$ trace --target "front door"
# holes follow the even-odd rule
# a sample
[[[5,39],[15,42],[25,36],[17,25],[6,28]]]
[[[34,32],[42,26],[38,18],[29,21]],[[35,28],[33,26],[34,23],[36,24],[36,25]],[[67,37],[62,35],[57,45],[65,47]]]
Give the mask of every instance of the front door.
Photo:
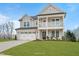
[[[42,39],[46,39],[46,31],[42,31]]]

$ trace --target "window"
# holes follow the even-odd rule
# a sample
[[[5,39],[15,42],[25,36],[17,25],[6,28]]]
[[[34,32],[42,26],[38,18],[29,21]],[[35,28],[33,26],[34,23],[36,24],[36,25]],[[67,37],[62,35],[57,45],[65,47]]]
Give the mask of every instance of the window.
[[[24,27],[26,27],[26,22],[24,22]]]
[[[59,30],[56,30],[56,37],[59,37]]]
[[[52,31],[52,36],[55,37],[55,31]]]
[[[52,21],[55,21],[55,19],[52,19]]]
[[[46,22],[46,20],[43,20],[43,22]]]
[[[29,22],[27,22],[27,27],[29,27]]]
[[[37,26],[37,21],[36,24]]]
[[[24,22],[24,27],[29,27],[29,22]]]
[[[59,19],[56,19],[56,21],[59,21]]]

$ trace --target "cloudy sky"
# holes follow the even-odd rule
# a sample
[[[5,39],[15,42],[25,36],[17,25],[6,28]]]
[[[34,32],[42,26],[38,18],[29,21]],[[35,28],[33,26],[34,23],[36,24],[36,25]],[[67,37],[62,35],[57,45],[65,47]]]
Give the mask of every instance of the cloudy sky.
[[[42,11],[43,8],[47,6],[47,4],[45,3],[16,3],[12,4],[14,3],[8,3],[10,4],[6,3],[2,4],[4,3],[0,3],[0,24],[2,24],[8,21],[13,21],[14,23],[14,27],[17,28],[19,27],[19,21],[18,21],[22,16],[26,14],[31,16],[35,16],[36,15],[41,11]],[[71,4],[67,3],[55,3],[51,5],[54,5],[60,8],[67,13],[67,14],[64,21],[65,30],[69,29],[72,30],[78,27],[79,25],[79,4],[75,3],[69,3]]]

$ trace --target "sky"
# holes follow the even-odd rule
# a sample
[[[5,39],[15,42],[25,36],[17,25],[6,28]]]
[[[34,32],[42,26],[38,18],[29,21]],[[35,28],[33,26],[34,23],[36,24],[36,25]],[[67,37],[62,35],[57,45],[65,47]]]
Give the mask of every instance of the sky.
[[[0,3],[0,24],[2,24],[9,21],[13,21],[14,23],[14,27],[16,28],[20,27],[19,21],[18,21],[22,16],[26,14],[30,16],[34,16],[40,13],[48,4],[49,3]],[[52,3],[52,5],[54,5],[58,7],[64,11],[66,12],[66,16],[64,20],[64,26],[65,30],[69,29],[72,30],[77,29],[75,28],[79,27],[79,4],[77,3]]]

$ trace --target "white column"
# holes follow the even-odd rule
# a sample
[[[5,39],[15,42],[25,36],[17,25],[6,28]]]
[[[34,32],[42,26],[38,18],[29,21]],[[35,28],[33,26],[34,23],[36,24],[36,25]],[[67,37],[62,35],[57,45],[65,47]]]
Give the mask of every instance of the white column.
[[[48,33],[48,28],[46,31],[46,40],[49,40],[47,39]]]
[[[39,29],[39,15],[37,20],[38,22],[38,26],[37,26]]]
[[[63,17],[63,37],[64,35],[64,15]]]
[[[38,31],[37,35],[37,39],[41,39],[39,37],[39,15],[37,20],[38,22],[37,30],[38,28],[37,33]]]
[[[58,32],[59,30],[59,39],[61,36],[61,30],[59,28]]]
[[[56,29],[55,31],[55,38],[56,36]]]
[[[55,20],[55,27],[57,26],[56,22],[57,24],[56,19],[56,17]]]
[[[36,38],[40,39],[40,33],[38,29],[38,37]]]
[[[49,40],[47,39],[48,33],[48,17],[46,17],[46,40]]]
[[[64,15],[62,18],[62,22],[63,22],[62,24],[64,28],[64,17]]]
[[[46,27],[48,30],[48,17],[46,17]]]

